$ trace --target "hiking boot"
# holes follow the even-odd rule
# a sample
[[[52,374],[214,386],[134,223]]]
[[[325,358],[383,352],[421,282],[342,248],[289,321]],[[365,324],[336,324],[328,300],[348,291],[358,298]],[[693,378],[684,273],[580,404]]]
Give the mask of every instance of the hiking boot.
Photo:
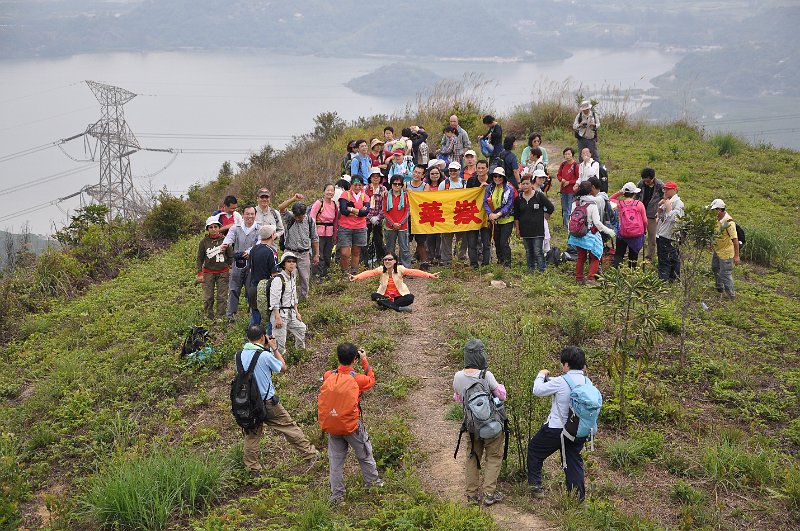
[[[471,505],[480,505],[482,499],[478,496],[467,496],[467,503]]]
[[[426,262],[421,262],[419,268],[424,271],[428,271],[430,268],[430,263]]]
[[[503,500],[505,496],[501,492],[497,491],[493,493],[486,493],[484,496],[483,502],[486,506],[490,506],[494,504]]]
[[[344,496],[331,496],[329,500],[329,505],[332,506],[336,506],[342,504],[344,501]]]
[[[408,313],[412,313],[412,308],[409,306],[403,306],[397,308],[397,311],[402,312]]]
[[[316,464],[317,464],[320,458],[320,454],[318,451],[314,456],[306,460],[305,459],[306,466],[306,470],[305,468],[304,473],[306,473],[310,472],[312,468],[314,468]]]
[[[542,486],[540,485],[529,485],[529,490],[531,494],[532,497],[537,499],[545,497],[544,496],[544,490]]]

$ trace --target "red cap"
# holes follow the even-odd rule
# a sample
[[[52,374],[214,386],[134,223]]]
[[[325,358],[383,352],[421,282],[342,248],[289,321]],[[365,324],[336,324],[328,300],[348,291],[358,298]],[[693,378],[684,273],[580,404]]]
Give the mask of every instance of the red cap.
[[[404,156],[405,154],[406,153],[402,150],[396,150],[392,152],[393,157],[395,155],[399,155]]]
[[[674,182],[670,181],[668,182],[666,182],[663,186],[664,189],[672,189],[676,190],[678,189],[678,185]]]

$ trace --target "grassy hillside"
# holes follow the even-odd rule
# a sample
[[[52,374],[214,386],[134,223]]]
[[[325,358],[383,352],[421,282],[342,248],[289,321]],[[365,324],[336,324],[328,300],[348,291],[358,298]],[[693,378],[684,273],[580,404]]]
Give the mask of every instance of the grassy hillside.
[[[548,525],[572,529],[732,528],[785,529],[797,525],[800,508],[800,421],[800,288],[797,246],[800,154],[788,151],[749,147],[723,137],[710,142],[692,127],[613,127],[603,135],[600,149],[616,188],[650,163],[664,180],[677,180],[684,202],[697,206],[724,197],[734,218],[748,230],[748,244],[769,250],[770,267],[747,261],[735,271],[738,299],[722,303],[708,291],[700,297],[709,310],[696,312],[689,324],[687,364],[680,366],[677,354],[677,290],[672,288],[659,306],[659,339],[652,359],[629,372],[627,429],[618,428],[619,408],[613,397],[608,352],[619,331],[600,301],[600,291],[575,285],[569,263],[535,277],[524,272],[521,245],[514,244],[515,268],[473,272],[455,265],[434,282],[411,281],[418,299],[411,317],[375,311],[367,298],[374,285],[333,280],[314,287],[303,314],[309,326],[309,350],[289,352],[290,371],[276,380],[282,402],[316,445],[323,441],[315,420],[315,398],[322,372],[332,366],[335,344],[354,340],[371,352],[379,383],[364,401],[365,419],[387,487],[379,492],[365,492],[351,459],[346,507],[328,508],[326,464],[305,473],[298,457],[273,435],[264,437],[262,458],[270,472],[253,482],[241,465],[241,436],[230,418],[228,393],[233,354],[241,342],[246,319],[242,312],[234,328],[212,325],[216,354],[204,367],[193,367],[177,358],[187,328],[201,320],[201,289],[193,283],[193,256],[198,239],[186,239],[152,258],[131,264],[117,279],[91,287],[82,298],[60,304],[50,313],[26,317],[20,338],[3,347],[0,380],[0,528],[53,528],[138,527],[184,529],[479,529],[519,527],[532,514]],[[533,505],[520,481],[525,438],[544,418],[550,402],[529,397],[533,375],[542,367],[557,370],[557,350],[569,343],[582,344],[589,354],[589,373],[605,393],[606,403],[595,453],[587,453],[587,502],[579,505],[561,493],[562,478],[554,456],[546,470],[547,499]],[[508,386],[514,429],[501,489],[510,495],[504,509],[466,509],[460,502],[460,466],[441,472],[439,455],[451,455],[458,429],[458,409],[451,407],[447,378],[460,367],[460,348],[473,335],[487,342],[492,370]],[[194,191],[196,204],[225,192],[248,192],[259,179],[270,183],[278,199],[289,194],[288,183],[296,173],[275,176],[311,153],[337,167],[333,149],[346,138],[379,136],[382,125],[367,122],[300,145],[264,169],[254,169]],[[554,129],[544,135],[548,145],[571,144],[570,134]],[[321,180],[316,175],[290,181],[301,191],[316,188]],[[146,496],[129,478],[151,478]],[[422,435],[427,424],[446,421],[443,429]],[[489,279],[503,279],[509,287],[499,291],[489,286]],[[564,242],[565,231],[554,228],[555,243]],[[481,128],[465,114],[470,133]],[[151,499],[139,509],[130,501]],[[524,114],[513,118],[526,128]],[[426,396],[424,415],[417,401]],[[184,478],[193,489],[178,488]]]

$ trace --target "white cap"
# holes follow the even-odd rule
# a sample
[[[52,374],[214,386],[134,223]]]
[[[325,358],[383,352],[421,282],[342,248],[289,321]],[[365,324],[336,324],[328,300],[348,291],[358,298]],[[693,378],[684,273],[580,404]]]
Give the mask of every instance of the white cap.
[[[428,168],[432,168],[434,166],[438,165],[439,161],[439,159],[433,158],[434,159],[430,159],[428,163]]]
[[[219,215],[213,215],[209,217],[208,217],[205,224],[205,228],[208,228],[210,225],[215,224],[222,226],[219,220]]]
[[[341,178],[343,180],[347,181],[348,183],[351,182],[352,177],[350,175],[344,174],[343,174]]]
[[[505,177],[506,176],[504,168],[502,166],[498,166],[490,173],[493,175],[500,175]]]
[[[537,169],[533,172],[533,176],[534,178],[541,177],[546,177],[547,175],[545,171],[541,169]]]
[[[472,156],[476,156],[477,158],[477,155],[475,151],[471,149],[468,150],[464,152],[464,154],[465,157],[470,155]]]
[[[636,186],[633,182],[628,182],[622,187],[622,191],[625,193],[638,193],[642,190]]]
[[[714,199],[708,207],[710,209],[721,209],[725,210],[726,206],[723,200],[719,199]]]
[[[461,168],[461,166],[459,162],[455,161],[451,162],[450,162],[448,166],[448,169],[453,169],[460,170]]]
[[[375,174],[380,174],[381,172],[381,171],[380,167],[372,167],[370,171],[370,175]]]
[[[580,104],[580,106],[579,108],[581,111],[590,109],[592,107],[591,103],[587,100],[583,100]]]
[[[276,231],[275,225],[262,225],[259,229],[259,236],[261,240],[267,240],[271,238],[275,235]]]

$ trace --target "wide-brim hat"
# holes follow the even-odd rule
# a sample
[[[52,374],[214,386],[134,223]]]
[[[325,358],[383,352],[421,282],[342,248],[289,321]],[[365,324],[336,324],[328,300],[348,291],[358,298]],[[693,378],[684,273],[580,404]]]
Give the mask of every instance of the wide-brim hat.
[[[298,261],[298,257],[297,256],[294,252],[286,250],[283,254],[279,263],[280,267],[281,266],[288,260],[292,260],[296,262]]]
[[[209,217],[208,217],[206,221],[205,226],[206,230],[209,226],[216,224],[221,226],[221,223],[219,219],[219,215],[213,215]]]
[[[505,177],[506,177],[506,174],[504,168],[500,166],[498,166],[492,170],[491,175],[499,175]]]
[[[637,193],[641,192],[641,189],[636,186],[633,182],[628,182],[622,187],[622,191],[625,193]]]
[[[588,100],[585,100],[580,103],[579,109],[582,111],[591,109],[592,105],[591,104]]]
[[[371,140],[370,145],[370,149],[371,149],[377,145],[382,145],[386,144],[382,141],[376,138],[375,138]]]

